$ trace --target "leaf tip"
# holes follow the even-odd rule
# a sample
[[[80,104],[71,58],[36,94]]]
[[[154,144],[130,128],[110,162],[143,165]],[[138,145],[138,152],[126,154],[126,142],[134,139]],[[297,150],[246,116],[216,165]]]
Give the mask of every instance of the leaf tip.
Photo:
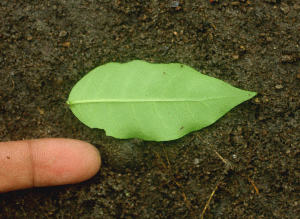
[[[251,98],[257,95],[259,93],[255,92],[250,92],[249,94],[249,98],[250,96]]]

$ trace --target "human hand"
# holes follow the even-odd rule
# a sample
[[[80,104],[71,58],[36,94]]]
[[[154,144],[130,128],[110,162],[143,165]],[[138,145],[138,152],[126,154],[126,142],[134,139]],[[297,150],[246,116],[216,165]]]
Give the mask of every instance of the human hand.
[[[101,160],[99,152],[97,149],[88,143],[79,140],[52,138],[45,139],[29,140],[5,142],[0,142],[0,193],[4,192],[35,187],[40,187],[60,185],[76,183],[89,179],[97,173],[101,165]]]

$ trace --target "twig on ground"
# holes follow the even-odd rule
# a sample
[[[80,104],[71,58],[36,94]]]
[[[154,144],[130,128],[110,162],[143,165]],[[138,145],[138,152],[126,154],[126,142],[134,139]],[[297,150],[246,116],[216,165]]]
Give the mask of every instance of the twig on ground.
[[[202,213],[201,219],[203,219],[204,215],[205,212],[210,202],[218,187],[220,183],[220,181],[216,186],[212,193],[211,194],[209,199],[207,203],[204,208],[203,212]]]

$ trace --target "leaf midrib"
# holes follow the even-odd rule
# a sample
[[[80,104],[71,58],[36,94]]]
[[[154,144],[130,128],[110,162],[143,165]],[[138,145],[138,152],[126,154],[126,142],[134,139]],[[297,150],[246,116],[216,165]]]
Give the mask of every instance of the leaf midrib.
[[[70,105],[78,104],[91,103],[125,103],[144,102],[200,102],[208,100],[216,99],[229,98],[234,98],[243,96],[245,95],[239,95],[235,96],[231,96],[219,97],[215,97],[203,99],[150,99],[138,100],[140,99],[134,100],[108,99],[90,100],[69,101],[67,101],[67,104]]]

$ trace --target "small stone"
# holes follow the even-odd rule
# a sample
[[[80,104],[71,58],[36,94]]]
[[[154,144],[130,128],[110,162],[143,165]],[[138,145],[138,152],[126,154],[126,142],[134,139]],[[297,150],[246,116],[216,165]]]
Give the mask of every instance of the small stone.
[[[281,58],[281,61],[284,62],[294,62],[296,60],[294,56],[291,54],[283,54]]]
[[[232,55],[232,58],[235,60],[239,59],[239,55]]]
[[[290,11],[290,7],[285,3],[282,3],[280,8],[283,13],[286,14]]]
[[[295,4],[294,7],[294,9],[298,11],[299,9],[300,11],[300,5],[299,4]]]
[[[29,41],[33,39],[33,36],[28,36],[27,39]]]
[[[67,31],[64,30],[59,33],[59,37],[65,37],[67,35]]]
[[[271,37],[266,37],[266,39],[268,42],[272,42],[273,40],[273,38]]]
[[[70,42],[67,42],[63,43],[63,46],[66,47],[70,47],[71,45],[71,43]]]
[[[10,29],[10,31],[9,32],[13,34],[17,32],[15,29]]]
[[[172,1],[169,6],[170,7],[177,8],[179,5],[179,1]]]
[[[276,85],[275,88],[278,89],[278,90],[283,88],[283,86],[281,85]]]
[[[56,83],[59,85],[63,83],[63,77],[62,76],[58,76],[57,78],[56,76]]]
[[[196,158],[194,160],[194,165],[198,165],[200,163],[200,159]]]

